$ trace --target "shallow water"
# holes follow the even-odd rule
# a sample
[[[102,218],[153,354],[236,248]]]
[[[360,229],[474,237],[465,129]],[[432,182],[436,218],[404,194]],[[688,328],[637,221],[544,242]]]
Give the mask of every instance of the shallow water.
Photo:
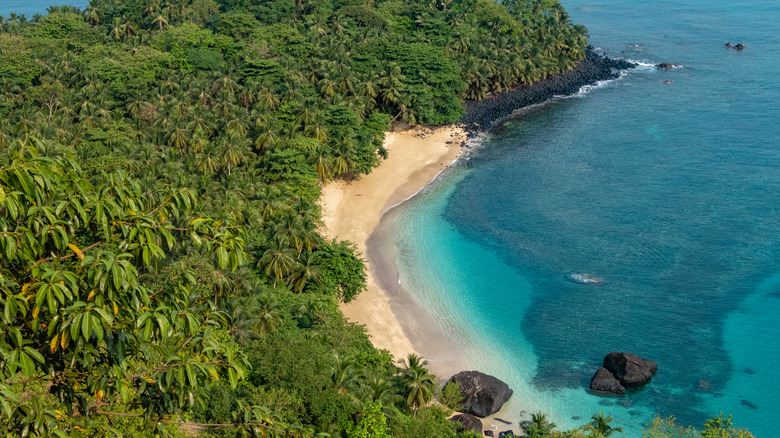
[[[720,411],[734,414],[734,423],[769,438],[780,415],[780,379],[772,368],[780,358],[780,322],[774,317],[780,310],[780,141],[780,81],[773,71],[780,62],[777,28],[780,10],[767,1],[724,2],[662,1],[649,3],[633,1],[591,3],[563,1],[574,20],[589,27],[591,41],[615,56],[652,63],[669,61],[684,66],[667,72],[644,67],[577,97],[558,100],[523,112],[494,129],[480,150],[390,219],[402,284],[438,323],[447,337],[464,351],[466,366],[487,371],[507,381],[516,393],[501,416],[516,421],[542,409],[561,427],[575,427],[602,410],[634,437],[654,414],[675,415],[681,423],[697,425]],[[659,362],[659,372],[647,388],[624,397],[601,397],[585,391],[591,377],[609,351],[630,351]],[[604,285],[577,284],[566,277],[573,273],[591,273],[606,280]],[[721,47],[728,40],[748,46],[742,53]]]

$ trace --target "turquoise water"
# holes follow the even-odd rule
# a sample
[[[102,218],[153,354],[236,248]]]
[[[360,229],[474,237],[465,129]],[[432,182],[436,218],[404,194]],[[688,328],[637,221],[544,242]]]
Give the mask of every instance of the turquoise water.
[[[483,370],[507,381],[516,393],[500,416],[516,421],[542,409],[561,427],[576,427],[602,409],[627,436],[636,437],[654,414],[675,415],[680,422],[697,426],[720,411],[734,414],[734,422],[761,437],[771,437],[780,417],[780,376],[774,369],[780,354],[780,226],[780,80],[775,71],[780,64],[779,8],[770,1],[602,1],[597,4],[563,0],[574,20],[589,27],[592,42],[614,56],[651,63],[672,62],[683,66],[666,72],[643,67],[577,97],[562,99],[522,112],[494,129],[477,151],[389,219],[402,284],[435,319],[448,338],[464,352],[467,367]],[[630,351],[659,362],[659,372],[647,388],[623,397],[600,397],[585,390],[605,354],[611,351]],[[574,284],[566,276],[586,271],[607,280],[602,286]],[[743,53],[722,48],[725,41],[747,45]]]
[[[52,5],[66,5],[75,6],[83,9],[89,4],[89,0],[6,0],[0,1],[0,14],[7,19],[10,13],[23,14],[29,19],[38,13],[44,15],[47,13],[47,8]]]

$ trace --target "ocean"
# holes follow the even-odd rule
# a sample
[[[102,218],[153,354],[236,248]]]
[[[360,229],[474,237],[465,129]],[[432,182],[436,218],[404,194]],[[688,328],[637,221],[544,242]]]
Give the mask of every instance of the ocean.
[[[75,6],[83,9],[88,6],[90,0],[60,0],[59,2],[56,0],[2,0],[0,3],[0,14],[7,19],[10,13],[23,14],[29,19],[36,14],[46,15],[48,6],[55,5],[66,5]]]
[[[588,26],[591,43],[611,56],[643,63],[618,79],[517,113],[492,129],[472,152],[416,197],[386,215],[377,233],[393,243],[401,287],[430,317],[439,331],[429,334],[461,352],[463,369],[478,369],[506,381],[516,392],[499,416],[515,423],[541,410],[563,430],[581,425],[600,412],[611,416],[627,437],[638,437],[654,415],[675,416],[680,424],[699,426],[720,412],[733,415],[734,425],[749,428],[757,437],[771,437],[780,418],[780,340],[780,155],[780,79],[774,71],[780,63],[780,9],[773,0],[713,1],[563,0],[574,22]],[[590,379],[610,351],[627,351],[658,362],[658,372],[647,387],[624,396],[601,396],[587,391]],[[589,273],[604,279],[604,285],[577,284],[568,278],[573,273]],[[660,71],[651,66],[663,62],[679,64],[677,68]],[[726,42],[745,44],[744,52],[723,48]],[[447,361],[440,351],[428,358],[433,365]]]

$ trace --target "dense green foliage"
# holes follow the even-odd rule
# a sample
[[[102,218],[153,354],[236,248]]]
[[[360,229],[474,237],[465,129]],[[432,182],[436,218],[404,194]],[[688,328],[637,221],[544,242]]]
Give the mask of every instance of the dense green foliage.
[[[754,438],[748,430],[733,427],[731,416],[725,417],[721,414],[706,421],[701,431],[697,431],[694,427],[685,427],[677,425],[674,417],[664,418],[656,417],[645,428],[642,434],[643,438]],[[615,436],[622,436],[622,428],[612,426],[613,419],[609,416],[605,417],[603,413],[593,415],[590,422],[574,430],[564,431],[555,430],[556,425],[548,420],[546,415],[540,412],[533,415],[530,422],[522,424],[523,431],[531,438],[605,438]]]
[[[320,187],[334,178],[353,178],[370,172],[388,152],[381,145],[393,122],[436,124],[455,122],[463,111],[461,102],[539,80],[572,68],[585,54],[586,29],[572,24],[558,1],[413,0],[92,0],[88,8],[52,7],[46,16],[0,18],[0,379],[0,432],[7,435],[76,436],[181,436],[179,425],[205,436],[240,436],[453,437],[456,433],[444,410],[431,402],[439,385],[422,359],[412,355],[401,369],[388,352],[374,349],[363,329],[344,320],[337,303],[352,301],[366,286],[365,264],[351,243],[326,240],[318,233]],[[460,401],[451,387],[443,401],[454,406]]]

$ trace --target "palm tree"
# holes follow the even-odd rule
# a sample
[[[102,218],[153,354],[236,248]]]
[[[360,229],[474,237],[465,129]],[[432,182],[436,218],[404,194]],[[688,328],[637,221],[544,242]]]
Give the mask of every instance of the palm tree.
[[[86,21],[90,23],[91,25],[96,26],[102,21],[103,16],[102,11],[95,7],[90,7],[85,13],[85,17]]]
[[[584,430],[590,432],[589,436],[593,438],[606,438],[617,432],[622,432],[622,428],[618,427],[614,428],[608,424],[613,421],[613,417],[609,416],[605,418],[603,411],[598,415],[593,415],[590,423],[584,426]]]
[[[307,321],[308,323],[307,327],[311,327],[315,323],[320,323],[324,321],[325,312],[325,308],[323,305],[321,300],[314,296],[309,296],[307,300],[302,302],[295,312],[295,316],[299,319],[299,327],[301,327],[301,321]]]
[[[323,144],[319,144],[312,152],[309,159],[310,163],[314,164],[317,174],[324,186],[332,177],[333,173],[333,168],[332,157],[330,153],[330,148]]]
[[[281,123],[274,117],[268,117],[263,120],[258,119],[258,123],[259,133],[254,142],[254,145],[257,151],[262,154],[276,143],[280,138]]]
[[[162,31],[164,27],[168,25],[168,21],[162,15],[158,15],[152,22],[153,24],[157,24],[159,28],[160,31]]]
[[[160,0],[153,0],[149,2],[148,2],[144,10],[144,14],[149,15],[151,15],[159,9],[161,5],[160,4]]]
[[[314,115],[312,119],[309,123],[304,130],[304,135],[307,137],[313,138],[319,142],[322,143],[326,141],[328,137],[328,130],[327,123],[323,114],[322,111],[317,111]]]
[[[213,83],[213,89],[215,92],[220,91],[225,91],[228,95],[233,96],[236,92],[238,85],[230,76],[228,73],[219,73],[216,80]]]
[[[227,170],[227,174],[231,175],[231,169],[241,164],[252,155],[244,139],[234,134],[230,134],[227,136],[223,136],[219,143],[220,143],[218,152],[223,164]]]
[[[283,189],[285,194],[287,190],[286,186],[274,185],[265,185],[257,193],[258,207],[262,220],[267,222],[289,208],[282,197]]]
[[[273,287],[275,288],[278,281],[284,279],[293,269],[295,265],[295,254],[293,249],[284,245],[276,238],[271,247],[266,250],[258,262],[257,267],[263,270],[268,277],[274,277]]]
[[[191,139],[190,132],[182,122],[176,119],[172,124],[174,128],[168,132],[168,144],[173,147],[179,152],[179,156],[183,155],[184,151],[188,149],[190,144]]]
[[[277,329],[282,324],[283,319],[276,301],[271,295],[265,293],[259,296],[257,311],[257,317],[258,321],[255,327],[260,333],[269,333]]]
[[[136,32],[137,28],[135,24],[129,20],[125,20],[124,25],[123,23],[122,28],[127,38],[128,38]]]
[[[408,363],[402,376],[405,383],[407,406],[411,408],[415,413],[418,409],[427,405],[432,400],[435,386],[435,378],[425,367],[428,362],[413,353],[408,356]]]
[[[322,282],[322,274],[319,268],[316,264],[316,258],[315,253],[306,253],[300,261],[300,262],[295,265],[294,270],[290,278],[293,287],[293,291],[299,293],[303,291],[307,284],[312,283],[318,284]]]
[[[238,299],[232,299],[227,301],[226,318],[228,325],[228,329],[234,340],[239,344],[244,345],[250,340],[260,338],[260,333],[261,309],[256,297],[252,296]]]
[[[114,26],[110,32],[109,35],[110,37],[114,38],[115,41],[119,41],[121,38],[123,34],[121,19],[120,17],[115,17],[114,20]]]
[[[203,148],[203,152],[198,154],[196,157],[196,163],[199,171],[204,172],[213,173],[220,169],[222,165],[222,161],[217,153],[216,146],[212,143],[207,143]]]
[[[394,105],[398,100],[400,96],[400,91],[402,84],[403,77],[400,73],[400,67],[394,66],[390,73],[380,79],[380,84],[383,88],[381,92],[382,102],[386,105]]]
[[[337,83],[332,79],[330,74],[325,73],[324,77],[318,81],[317,85],[321,94],[325,97],[331,97],[336,94],[337,90]]]
[[[352,357],[342,357],[337,354],[334,354],[335,362],[331,367],[331,377],[334,387],[339,390],[339,392],[345,393],[357,384],[357,370],[355,366],[355,359]]]
[[[556,426],[555,423],[549,422],[546,415],[541,412],[531,415],[531,424],[523,423],[521,427],[527,435],[532,438],[545,438],[550,436]]]
[[[257,93],[255,97],[256,103],[260,110],[265,111],[273,111],[278,109],[280,103],[278,98],[274,94],[264,87],[262,87]]]
[[[365,400],[382,403],[383,407],[387,408],[391,408],[396,401],[400,398],[395,392],[393,382],[380,376],[373,375],[370,377],[361,379],[359,391],[363,399]]]

